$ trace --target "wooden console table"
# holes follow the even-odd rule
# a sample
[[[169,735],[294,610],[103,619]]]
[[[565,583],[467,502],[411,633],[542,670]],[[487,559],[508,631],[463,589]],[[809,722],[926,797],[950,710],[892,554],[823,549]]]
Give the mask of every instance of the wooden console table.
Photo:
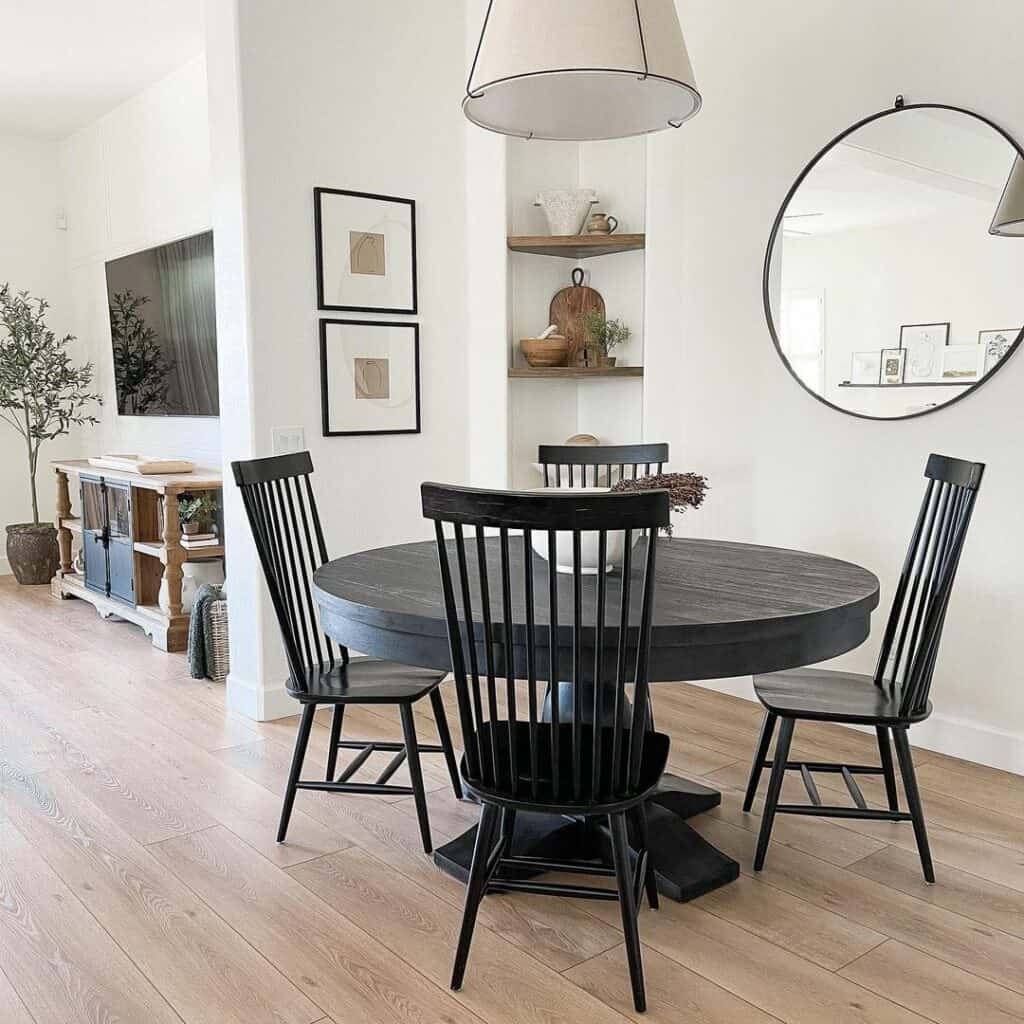
[[[58,598],[76,597],[92,603],[102,617],[118,616],[141,627],[156,647],[169,652],[186,649],[189,615],[182,610],[182,563],[224,556],[223,545],[187,551],[181,546],[177,498],[180,493],[222,490],[220,471],[202,468],[186,474],[146,475],[91,466],[85,459],[52,463],[56,476],[56,512],[55,519],[61,563],[51,583],[51,592]],[[128,595],[120,597],[86,585],[84,575],[75,570],[73,558],[74,536],[85,542],[87,533],[81,483],[82,478],[107,485],[127,497],[128,516],[118,535],[121,545],[131,545],[131,564]],[[80,514],[73,514],[69,479],[75,477]]]

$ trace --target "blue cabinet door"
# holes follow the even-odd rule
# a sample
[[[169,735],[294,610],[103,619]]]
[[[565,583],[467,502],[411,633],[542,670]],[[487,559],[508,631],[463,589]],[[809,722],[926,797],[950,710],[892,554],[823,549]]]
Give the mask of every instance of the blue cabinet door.
[[[82,476],[81,481],[82,544],[85,584],[89,589],[105,594],[109,593],[108,586],[106,531],[106,510],[102,479]]]
[[[109,595],[130,604],[135,605],[134,582],[134,555],[130,485],[105,481],[105,496],[107,531],[107,558]]]

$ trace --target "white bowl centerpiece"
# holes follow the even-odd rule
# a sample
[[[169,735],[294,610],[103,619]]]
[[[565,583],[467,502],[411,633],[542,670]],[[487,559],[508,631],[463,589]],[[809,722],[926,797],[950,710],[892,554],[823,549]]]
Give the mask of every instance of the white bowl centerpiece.
[[[671,512],[682,513],[689,508],[699,508],[703,502],[707,488],[707,480],[703,475],[692,473],[663,473],[619,481],[610,487],[553,487],[533,488],[534,493],[557,494],[592,494],[634,492],[663,489],[669,491]],[[580,538],[580,571],[582,575],[597,575],[602,569],[599,564],[599,532],[582,530]],[[557,531],[556,536],[556,570],[562,573],[572,573],[574,569],[573,534],[567,531]],[[625,543],[625,531],[607,531],[604,573],[622,564]],[[548,532],[535,530],[531,532],[532,548],[539,556],[548,560]],[[641,534],[642,530],[632,530],[631,545],[635,545]],[[671,536],[671,526],[665,530]]]
[[[595,531],[582,531],[580,537],[580,570],[582,575],[597,575],[599,570],[599,533]],[[573,533],[559,530],[556,534],[556,545],[557,571],[561,573],[573,573]],[[604,572],[610,571],[622,563],[626,531],[608,531],[606,542],[606,561]],[[611,487],[545,487],[532,489],[537,493],[578,495],[610,493]],[[547,561],[549,552],[549,535],[547,531],[533,530],[531,534],[531,542],[534,551]],[[633,546],[639,538],[641,531],[633,530],[631,540]]]

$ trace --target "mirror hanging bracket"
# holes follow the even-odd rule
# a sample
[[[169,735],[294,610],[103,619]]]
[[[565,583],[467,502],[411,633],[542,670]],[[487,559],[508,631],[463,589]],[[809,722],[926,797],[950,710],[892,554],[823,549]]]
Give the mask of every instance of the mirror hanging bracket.
[[[903,94],[897,94],[895,98],[894,104],[894,108],[898,110],[904,108],[905,102]]]

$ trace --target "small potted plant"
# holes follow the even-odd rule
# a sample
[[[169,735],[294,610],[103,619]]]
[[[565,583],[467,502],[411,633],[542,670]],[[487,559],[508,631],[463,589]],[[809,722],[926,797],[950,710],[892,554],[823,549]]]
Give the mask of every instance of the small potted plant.
[[[707,477],[694,473],[662,473],[618,481],[610,490],[617,492],[633,492],[653,490],[668,490],[670,499],[670,511],[682,514],[689,508],[697,509],[702,505],[708,488]],[[671,523],[664,531],[671,537],[672,531]]]
[[[600,366],[614,366],[617,358],[610,355],[612,350],[628,341],[632,335],[631,329],[619,319],[608,320],[600,310],[591,310],[584,318],[584,330],[586,339],[584,357],[587,362]],[[594,356],[589,355],[593,352]]]
[[[32,513],[32,522],[7,525],[6,552],[11,569],[20,584],[47,584],[57,571],[59,560],[56,531],[52,523],[40,521],[36,482],[39,452],[43,443],[68,433],[71,427],[99,422],[87,409],[94,403],[102,404],[101,396],[90,391],[93,375],[92,363],[74,366],[66,349],[75,336],[58,337],[44,323],[48,302],[31,297],[27,291],[13,292],[7,283],[0,286],[0,324],[6,337],[0,337],[0,418],[20,434],[26,446]]]
[[[196,495],[185,493],[180,494],[178,498],[178,510],[182,533],[186,536],[192,536],[204,530],[211,531],[215,525],[218,506],[216,499],[208,491]]]

